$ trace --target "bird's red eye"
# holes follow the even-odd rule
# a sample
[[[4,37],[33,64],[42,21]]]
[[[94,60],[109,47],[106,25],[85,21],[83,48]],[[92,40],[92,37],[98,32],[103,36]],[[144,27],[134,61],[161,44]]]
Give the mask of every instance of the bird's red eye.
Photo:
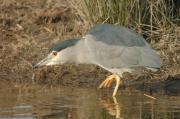
[[[57,54],[57,52],[53,52],[53,55],[56,56]]]

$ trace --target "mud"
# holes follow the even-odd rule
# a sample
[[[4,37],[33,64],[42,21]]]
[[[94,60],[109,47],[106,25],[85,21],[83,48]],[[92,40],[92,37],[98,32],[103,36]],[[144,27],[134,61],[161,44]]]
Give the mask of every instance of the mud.
[[[97,87],[104,78],[111,74],[110,73],[97,66],[91,65],[73,65],[69,64],[61,66],[45,67],[35,70],[32,69],[32,64],[36,63],[46,56],[48,49],[52,47],[56,43],[64,39],[82,37],[90,27],[90,26],[86,20],[84,14],[70,4],[70,2],[62,0],[41,0],[31,1],[21,0],[17,1],[11,0],[3,0],[0,4],[0,70],[0,77],[1,81],[8,81],[18,83],[27,83],[31,84],[32,82],[31,78],[34,72],[35,76],[35,83],[39,84],[58,85],[70,86],[79,87]],[[149,72],[142,73],[138,76],[132,76],[128,74],[124,79],[124,86],[121,88],[128,87],[135,87],[141,90],[155,91],[157,92],[161,90],[169,93],[173,93],[177,94],[180,93],[180,73],[179,46],[178,37],[163,36],[162,38],[154,38],[154,43],[152,40],[151,43],[152,47],[155,48],[160,55],[163,61],[163,65],[160,71],[156,74]],[[173,34],[180,34],[180,27],[173,29]]]

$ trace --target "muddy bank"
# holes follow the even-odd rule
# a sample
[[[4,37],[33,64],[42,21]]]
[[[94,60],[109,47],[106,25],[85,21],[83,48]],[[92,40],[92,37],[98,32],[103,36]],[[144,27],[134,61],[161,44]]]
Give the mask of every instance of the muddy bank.
[[[111,75],[111,73],[105,70],[100,67],[93,65],[78,65],[66,64],[62,66],[57,66],[43,67],[39,69],[32,71],[27,77],[23,78],[19,78],[19,75],[7,75],[1,76],[1,81],[8,81],[13,82],[13,86],[15,84],[25,84],[31,87],[35,84],[37,85],[44,86],[51,86],[55,87],[58,86],[75,87],[90,88],[94,88],[96,89],[99,85],[107,76]],[[161,79],[161,74],[160,72],[155,74],[151,72],[145,71],[137,75],[133,75],[128,73],[124,73],[123,76],[123,83],[120,88],[120,90],[123,89],[128,89],[133,90],[135,89],[143,91],[150,94],[156,93],[172,95],[179,95],[180,93],[180,75],[170,76],[166,77],[168,78],[164,80]],[[112,90],[115,85],[115,81],[110,88]],[[34,79],[32,79],[33,73],[34,75]]]
[[[180,75],[176,75],[174,76],[170,76],[165,80],[159,80],[151,79],[151,81],[146,81],[148,82],[143,81],[138,84],[139,85],[134,85],[135,88],[139,90],[144,90],[142,91],[149,92],[150,94],[154,93],[158,93],[172,95],[179,95],[180,93]]]
[[[39,84],[58,85],[74,87],[95,88],[97,88],[102,81],[110,75],[112,74],[100,67],[93,65],[71,65],[65,64],[67,65],[52,67],[48,67],[47,66],[45,70],[40,70],[34,71],[35,76],[34,78],[36,83]],[[143,71],[138,74],[135,75],[127,73],[123,73],[123,79],[122,77],[123,83],[120,89],[129,88],[140,90],[150,93],[161,93],[173,95],[179,95],[180,93],[180,75],[178,74],[174,76],[170,76],[170,75],[164,80],[162,80],[161,72],[154,73],[147,71]],[[112,89],[115,85],[115,81],[114,83],[111,88]]]

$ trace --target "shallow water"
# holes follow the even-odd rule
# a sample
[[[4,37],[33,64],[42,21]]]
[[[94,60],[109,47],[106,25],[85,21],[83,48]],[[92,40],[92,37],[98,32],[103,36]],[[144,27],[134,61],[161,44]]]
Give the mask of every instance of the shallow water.
[[[41,87],[33,87],[29,88],[25,86],[15,86],[17,87],[12,86],[4,85],[0,87],[0,119],[113,119],[117,118],[122,119],[180,119],[180,97],[176,96],[159,95],[155,94],[156,99],[151,99],[146,96],[140,91],[121,90],[119,94],[116,98],[112,98],[111,95],[112,91],[104,90],[75,88],[59,87],[54,87],[52,88],[43,86]]]

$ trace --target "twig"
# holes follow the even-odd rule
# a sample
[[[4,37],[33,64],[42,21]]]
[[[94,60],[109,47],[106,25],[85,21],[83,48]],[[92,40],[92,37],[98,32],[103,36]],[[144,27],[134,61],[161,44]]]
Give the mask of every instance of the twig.
[[[147,94],[144,94],[144,96],[148,97],[155,100],[156,99],[158,99],[154,97]]]

